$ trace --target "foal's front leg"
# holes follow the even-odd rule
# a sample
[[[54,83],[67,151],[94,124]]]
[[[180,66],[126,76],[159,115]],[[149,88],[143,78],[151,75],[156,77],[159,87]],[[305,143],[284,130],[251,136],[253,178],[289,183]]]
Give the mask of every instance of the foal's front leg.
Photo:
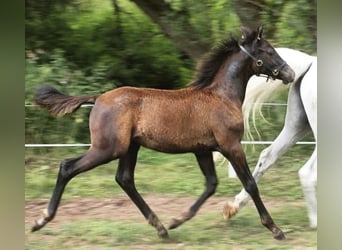
[[[285,239],[285,236],[281,229],[277,227],[267,210],[262,201],[260,197],[257,185],[252,175],[248,166],[244,151],[243,151],[241,143],[235,143],[234,146],[227,149],[221,148],[221,152],[232,164],[237,175],[242,183],[245,189],[249,194],[253,200],[258,211],[261,219],[262,224],[270,230],[273,234],[273,238],[280,240]]]

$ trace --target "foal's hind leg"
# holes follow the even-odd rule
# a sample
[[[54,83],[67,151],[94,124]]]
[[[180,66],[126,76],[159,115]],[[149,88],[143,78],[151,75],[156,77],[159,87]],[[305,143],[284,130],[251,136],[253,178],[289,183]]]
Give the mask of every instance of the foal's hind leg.
[[[116,176],[116,181],[127,194],[136,205],[142,213],[148,222],[150,224],[156,228],[159,236],[163,238],[168,238],[168,232],[162,224],[156,215],[147,204],[138,192],[135,186],[134,177],[134,172],[137,158],[137,154],[139,149],[139,145],[132,143],[129,149],[127,154],[122,157],[120,157],[119,164]]]
[[[243,185],[245,189],[249,194],[252,198],[259,213],[261,220],[262,224],[266,227],[273,233],[273,237],[278,240],[285,239],[284,233],[276,226],[267,210],[262,201],[260,197],[257,185],[251,173],[246,160],[245,154],[240,143],[235,143],[234,146],[227,148],[221,148],[221,152],[232,164],[236,173]]]
[[[69,159],[63,160],[60,165],[58,176],[54,190],[47,209],[43,213],[43,217],[36,221],[35,225],[32,228],[32,232],[40,229],[53,219],[57,211],[62,195],[67,184],[72,178],[81,173],[92,169],[97,166],[108,162],[113,159],[110,151],[98,150],[91,148],[85,155],[80,157]]]
[[[209,153],[201,154],[196,154],[196,158],[204,176],[206,177],[206,188],[205,190],[198,200],[190,207],[189,211],[188,211],[184,213],[178,218],[173,219],[169,227],[171,229],[178,227],[181,224],[195,216],[195,215],[201,206],[209,197],[215,193],[218,182],[214,164],[213,159],[212,152],[207,152]]]

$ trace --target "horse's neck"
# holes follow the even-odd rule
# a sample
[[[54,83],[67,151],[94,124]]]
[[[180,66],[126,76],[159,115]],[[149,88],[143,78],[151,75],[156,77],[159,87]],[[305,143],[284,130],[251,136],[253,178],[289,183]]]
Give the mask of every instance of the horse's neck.
[[[241,106],[244,100],[246,91],[247,83],[249,79],[253,74],[253,73],[249,64],[249,60],[237,54],[237,55],[233,57],[224,64],[219,71],[216,76],[212,85],[210,86],[211,90],[223,97],[229,99],[238,101]]]

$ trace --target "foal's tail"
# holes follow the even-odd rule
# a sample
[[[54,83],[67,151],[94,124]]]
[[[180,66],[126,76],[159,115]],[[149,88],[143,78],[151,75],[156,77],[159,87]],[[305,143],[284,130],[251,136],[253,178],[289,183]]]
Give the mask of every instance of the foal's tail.
[[[42,108],[47,109],[50,114],[58,116],[62,116],[71,113],[75,112],[82,104],[94,104],[96,99],[99,96],[70,96],[62,93],[56,89],[50,86],[43,86],[39,88],[38,87],[35,98],[35,103]]]

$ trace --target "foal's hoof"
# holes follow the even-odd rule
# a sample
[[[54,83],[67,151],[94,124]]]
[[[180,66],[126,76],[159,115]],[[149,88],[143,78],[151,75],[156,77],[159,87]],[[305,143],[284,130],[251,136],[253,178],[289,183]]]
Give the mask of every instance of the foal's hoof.
[[[33,227],[32,225],[31,232],[39,231],[38,230],[42,227],[36,223]]]
[[[47,209],[44,209],[42,212],[42,217],[39,219],[35,221],[35,225],[31,228],[31,232],[33,232],[37,231],[46,225],[52,218],[53,217],[50,217]]]
[[[223,217],[225,221],[229,220],[229,219],[237,214],[238,210],[237,208],[233,206],[231,202],[227,202],[224,206],[223,211]]]
[[[176,228],[183,223],[181,220],[174,218],[170,223],[169,227],[167,228],[171,229],[175,229]]]
[[[275,238],[273,239],[281,240],[285,240],[286,238],[284,233],[280,230],[279,231],[275,233],[273,237]]]
[[[40,230],[43,226],[44,228],[45,222],[43,219],[39,219],[41,220],[37,220],[36,219],[35,224],[33,227],[32,225],[31,232],[34,232]]]
[[[196,213],[190,210],[189,211],[182,213],[180,217],[178,218],[173,218],[170,223],[169,228],[169,229],[173,229],[176,228],[185,222],[189,220],[194,217]]]
[[[168,233],[166,229],[160,229],[162,230],[158,231],[158,235],[159,237],[164,239],[168,239],[169,237]]]

